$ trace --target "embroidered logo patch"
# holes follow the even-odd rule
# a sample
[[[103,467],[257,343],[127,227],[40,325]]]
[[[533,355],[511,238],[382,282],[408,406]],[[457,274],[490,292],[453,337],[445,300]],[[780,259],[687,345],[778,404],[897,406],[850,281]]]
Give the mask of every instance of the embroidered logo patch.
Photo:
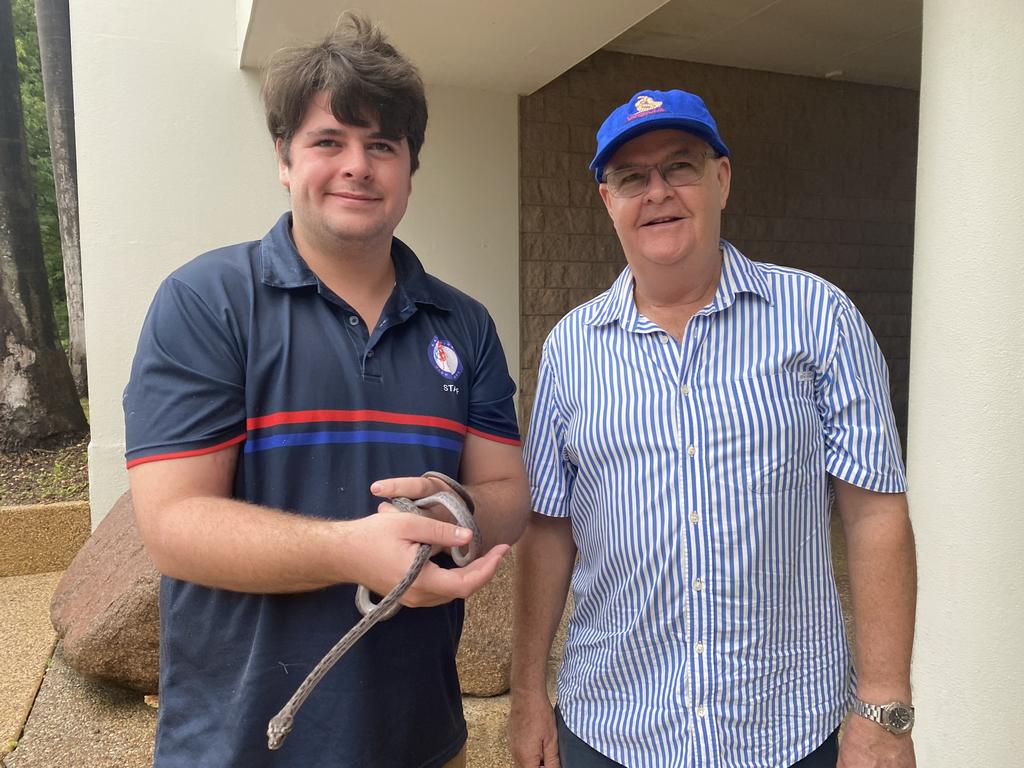
[[[435,336],[431,341],[428,352],[430,360],[435,369],[444,377],[454,381],[461,375],[463,365],[450,341],[440,339]]]
[[[656,100],[646,94],[639,97],[634,104],[634,107],[637,112],[646,112],[657,109],[662,106],[663,102]]]
[[[656,114],[664,112],[663,103],[645,94],[637,98],[633,105],[635,112],[626,118],[628,122],[638,118],[647,117]]]

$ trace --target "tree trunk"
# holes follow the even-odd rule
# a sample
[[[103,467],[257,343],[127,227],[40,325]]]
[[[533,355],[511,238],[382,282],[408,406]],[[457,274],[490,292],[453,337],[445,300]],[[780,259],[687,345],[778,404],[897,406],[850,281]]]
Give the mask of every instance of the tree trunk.
[[[69,360],[72,374],[80,397],[87,394],[87,372],[79,228],[75,128],[69,10],[69,0],[35,0],[36,16],[49,139],[59,223],[69,324]]]
[[[32,179],[25,142],[10,0],[0,0],[0,451],[36,444],[49,436],[86,430],[86,423],[66,358],[58,342],[42,252]]]

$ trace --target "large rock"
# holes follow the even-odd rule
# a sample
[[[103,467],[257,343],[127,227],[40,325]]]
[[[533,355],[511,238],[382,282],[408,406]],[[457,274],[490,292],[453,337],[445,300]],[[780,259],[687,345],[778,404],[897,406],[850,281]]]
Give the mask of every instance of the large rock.
[[[63,641],[64,654],[70,665],[84,675],[148,693],[157,691],[159,670],[159,617],[158,602],[159,575],[145,551],[137,529],[130,494],[124,493],[74,558],[57,587],[51,605],[51,622]]]
[[[457,664],[463,693],[472,696],[497,696],[509,690],[512,637],[512,590],[514,575],[514,549],[505,558],[493,579],[466,602],[466,618],[457,658]]]

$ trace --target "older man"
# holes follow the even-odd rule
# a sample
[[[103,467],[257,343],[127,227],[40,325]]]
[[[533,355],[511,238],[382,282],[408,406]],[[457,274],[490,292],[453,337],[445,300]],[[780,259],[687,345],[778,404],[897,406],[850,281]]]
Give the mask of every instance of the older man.
[[[824,280],[798,270],[751,261],[719,236],[732,178],[729,151],[701,98],[681,91],[645,90],[611,113],[599,130],[592,168],[628,263],[610,290],[567,314],[546,339],[526,452],[535,512],[519,548],[511,736],[517,765],[754,768],[908,768],[914,764],[909,673],[916,591],[914,547],[885,362],[863,318],[845,295]],[[852,665],[831,564],[829,530],[833,496],[847,540],[854,610],[856,664]],[[570,584],[575,598],[554,712],[546,694],[546,660]],[[852,708],[841,745],[837,728]]]

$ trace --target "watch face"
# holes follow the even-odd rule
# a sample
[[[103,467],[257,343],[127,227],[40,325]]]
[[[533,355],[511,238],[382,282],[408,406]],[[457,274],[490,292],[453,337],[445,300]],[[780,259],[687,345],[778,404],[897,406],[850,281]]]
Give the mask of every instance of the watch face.
[[[891,729],[896,732],[904,732],[912,725],[913,719],[913,714],[909,707],[902,705],[895,705],[888,709],[887,716],[888,724]]]

